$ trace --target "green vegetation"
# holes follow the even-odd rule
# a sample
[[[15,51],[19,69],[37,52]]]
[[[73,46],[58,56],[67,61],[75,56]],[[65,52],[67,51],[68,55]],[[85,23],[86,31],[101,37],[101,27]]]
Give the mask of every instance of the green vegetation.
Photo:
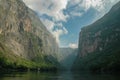
[[[2,12],[0,15],[1,20],[2,22],[0,24],[0,69],[7,71],[12,70],[38,70],[42,71],[49,70],[55,70],[57,69],[57,65],[59,65],[55,57],[56,57],[55,54],[56,56],[58,46],[55,41],[54,37],[50,33],[45,27],[42,23],[39,18],[34,11],[30,9],[20,0],[12,1],[14,0],[8,0],[10,1],[2,0],[4,1],[0,1],[0,12]],[[6,5],[8,6],[5,6]]]
[[[14,70],[12,71],[17,70],[23,71],[30,70],[36,70],[40,69],[40,71],[57,70],[57,67],[55,66],[51,63],[50,63],[43,61],[44,62],[40,61],[42,62],[37,62],[22,58],[19,56],[12,53],[11,51],[1,44],[0,45],[0,65],[1,63],[0,68],[1,69],[5,71],[9,71]]]
[[[117,47],[114,47],[110,50],[111,49],[107,50],[106,50],[102,52],[97,52],[89,54],[86,56],[82,58],[82,57],[74,64],[77,66],[74,66],[74,69],[79,70],[89,70],[95,72],[115,72],[120,70],[120,57],[119,59],[120,53],[120,47],[116,48]]]

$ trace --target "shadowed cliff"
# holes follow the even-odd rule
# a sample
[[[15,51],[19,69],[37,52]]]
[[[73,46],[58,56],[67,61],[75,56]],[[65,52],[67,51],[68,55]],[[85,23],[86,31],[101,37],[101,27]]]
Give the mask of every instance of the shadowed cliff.
[[[104,72],[105,71],[109,72],[118,71],[120,70],[120,57],[119,59],[120,53],[120,19],[120,2],[118,2],[107,14],[100,19],[94,23],[88,26],[81,29],[79,41],[79,46],[78,50],[79,50],[78,56],[73,66],[73,69],[79,70],[83,70],[83,69],[87,70],[96,71]]]

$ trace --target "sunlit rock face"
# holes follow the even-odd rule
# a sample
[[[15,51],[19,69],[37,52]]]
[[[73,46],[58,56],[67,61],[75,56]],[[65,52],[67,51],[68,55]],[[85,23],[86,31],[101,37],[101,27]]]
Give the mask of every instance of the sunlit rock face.
[[[58,46],[54,38],[51,34],[42,23],[39,18],[34,11],[33,11],[27,7],[26,6],[22,1],[23,0],[0,0],[0,43],[2,43],[4,47],[5,45],[10,51],[11,49],[12,53],[18,56],[29,59],[33,60],[37,57],[43,58],[43,56],[49,56],[56,57],[56,53],[58,52]],[[51,58],[52,57],[48,58],[51,59]]]

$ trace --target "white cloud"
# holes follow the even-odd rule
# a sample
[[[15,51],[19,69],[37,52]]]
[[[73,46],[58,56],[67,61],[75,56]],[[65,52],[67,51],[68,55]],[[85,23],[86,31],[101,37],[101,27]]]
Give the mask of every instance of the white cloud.
[[[65,21],[66,21],[66,20],[68,16],[69,15],[65,15],[63,12],[64,8],[65,10],[68,2],[68,0],[58,0],[60,1],[56,0],[24,0],[24,1],[29,7],[38,12],[42,15],[45,14],[52,17],[54,19],[58,21],[62,21],[60,20]]]
[[[95,9],[98,13],[96,13],[96,15],[94,16],[96,16],[95,20],[99,18],[105,14],[105,13],[109,11],[109,10],[112,6],[113,5],[117,2],[120,1],[120,0],[23,0],[26,4],[27,5],[32,9],[36,11],[41,16],[46,15],[52,19],[47,18],[47,17],[45,18],[41,17],[42,22],[44,23],[47,28],[54,36],[55,38],[56,36],[56,40],[60,45],[60,41],[59,39],[61,35],[64,35],[68,33],[68,32],[65,27],[64,27],[62,22],[67,22],[67,21],[69,18],[77,16],[78,17],[82,16],[82,15],[88,11],[91,7]],[[77,46],[74,44],[69,44],[69,46],[73,47]],[[64,10],[69,11],[65,13]]]
[[[64,14],[63,10],[66,9],[68,2],[68,0],[58,0],[60,1],[56,0],[23,0],[28,6],[29,7],[39,13],[40,16],[46,15],[52,18],[52,20],[45,18],[41,18],[42,21],[47,28],[53,35],[56,39],[56,40],[58,43],[59,45],[60,43],[59,38],[60,36],[68,33],[68,32],[64,26],[62,25],[62,21],[63,22],[67,21],[67,18],[70,17],[66,14]],[[57,30],[53,30],[53,29],[57,27]]]
[[[60,41],[59,39],[61,35],[68,34],[68,32],[67,29],[65,27],[63,27],[62,23],[56,23],[47,19],[44,20],[44,19],[41,19],[45,25],[47,29],[49,30],[53,35],[55,37],[57,43],[60,44]],[[55,29],[55,25],[57,28]],[[54,30],[55,29],[55,30]]]
[[[68,6],[66,7],[71,8],[69,7],[74,7],[74,8],[71,12],[70,10],[70,15],[73,16],[82,16],[82,14],[83,14],[87,11],[92,7],[93,8],[97,11],[98,11],[97,15],[100,14],[99,16],[101,17],[103,15],[110,10],[110,9],[113,5],[119,1],[120,1],[120,0],[73,0],[75,1],[71,0],[70,0]]]
[[[120,0],[110,0],[112,4],[113,3],[116,4],[116,3],[120,1]]]
[[[60,28],[63,27],[63,24],[61,23],[57,23],[54,25]]]
[[[69,33],[68,32],[63,26],[63,29],[58,29],[52,32],[52,33],[56,39],[57,42],[60,46],[60,39],[59,39],[61,35]]]
[[[60,44],[60,40],[59,39],[61,35],[68,34],[68,32],[66,28],[64,27],[63,27],[62,23],[56,23],[47,19],[43,20],[45,19],[41,19],[45,25],[48,30],[52,33],[55,38],[57,43]],[[57,27],[54,31],[55,26],[57,26]]]
[[[71,43],[70,42],[69,47],[74,49],[77,48],[78,48],[78,44],[74,43]]]
[[[53,29],[55,24],[54,22],[47,19],[41,19],[42,21],[45,25],[47,29],[48,29],[51,33]]]
[[[83,13],[81,12],[76,12],[72,11],[74,12],[71,11],[69,14],[74,17],[77,16],[78,16],[78,17],[83,15]]]

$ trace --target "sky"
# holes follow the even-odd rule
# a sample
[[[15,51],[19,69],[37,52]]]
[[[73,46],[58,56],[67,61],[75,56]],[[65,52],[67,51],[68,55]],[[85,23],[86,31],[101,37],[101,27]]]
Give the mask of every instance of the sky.
[[[40,19],[46,27],[51,33],[55,37],[56,41],[59,45],[61,47],[67,47],[76,48],[78,47],[79,33],[82,27],[86,26],[93,23],[94,22],[100,18],[108,12],[114,4],[115,5],[119,0],[23,0],[28,7],[32,9],[37,13],[40,18]]]

